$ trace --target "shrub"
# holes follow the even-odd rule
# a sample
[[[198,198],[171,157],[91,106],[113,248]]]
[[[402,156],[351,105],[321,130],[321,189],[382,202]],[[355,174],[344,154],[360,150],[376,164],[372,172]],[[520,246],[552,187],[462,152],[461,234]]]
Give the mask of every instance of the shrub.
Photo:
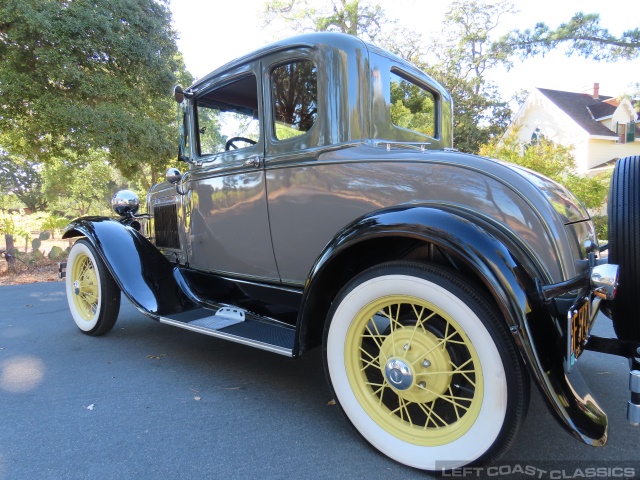
[[[65,256],[65,251],[61,248],[57,246],[53,246],[50,251],[48,255],[48,258],[53,261],[57,260]]]
[[[604,215],[600,215],[598,216],[593,216],[592,221],[594,222],[595,228],[597,233],[598,241],[603,244],[608,241],[608,216]]]

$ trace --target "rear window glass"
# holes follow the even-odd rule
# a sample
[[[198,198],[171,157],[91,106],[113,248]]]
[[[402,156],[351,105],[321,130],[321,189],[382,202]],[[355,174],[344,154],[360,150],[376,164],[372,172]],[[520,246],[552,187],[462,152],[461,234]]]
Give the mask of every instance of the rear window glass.
[[[436,131],[435,115],[436,111],[436,101],[433,93],[405,78],[391,71],[390,78],[390,111],[392,123],[401,128],[412,131],[432,137],[435,137]]]
[[[272,92],[272,99],[275,123],[274,128],[276,139],[283,140],[302,135],[311,129],[317,119],[317,68],[312,61],[302,60],[279,66],[273,69],[271,76]]]

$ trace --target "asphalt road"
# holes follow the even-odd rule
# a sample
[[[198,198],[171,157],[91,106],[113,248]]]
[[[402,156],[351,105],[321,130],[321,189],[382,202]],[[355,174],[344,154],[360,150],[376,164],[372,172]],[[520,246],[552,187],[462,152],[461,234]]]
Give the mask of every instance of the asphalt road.
[[[95,338],[80,334],[69,315],[62,282],[0,287],[0,479],[246,479],[426,478],[422,473],[397,464],[379,454],[360,439],[330,400],[319,350],[297,361],[147,320],[124,299],[117,326],[105,337]],[[589,447],[572,438],[553,420],[536,389],[523,431],[500,465],[569,468],[588,464],[610,468],[628,461],[638,461],[640,430],[629,426],[625,418],[628,395],[628,368],[626,359],[588,352],[580,360],[581,371],[610,420],[609,442],[602,448]],[[613,334],[605,318],[596,328],[598,334]]]

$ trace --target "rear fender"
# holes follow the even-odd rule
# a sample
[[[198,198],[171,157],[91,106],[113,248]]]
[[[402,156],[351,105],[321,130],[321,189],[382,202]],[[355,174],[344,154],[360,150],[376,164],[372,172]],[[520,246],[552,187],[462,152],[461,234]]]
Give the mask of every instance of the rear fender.
[[[139,310],[155,318],[192,309],[195,305],[180,288],[181,277],[178,270],[143,236],[133,228],[111,219],[100,217],[84,217],[71,222],[66,228],[62,238],[86,237],[95,248],[121,290]]]
[[[511,333],[526,367],[558,420],[572,434],[587,444],[597,446],[605,444],[607,432],[607,417],[594,400],[577,368],[565,375],[562,361],[563,355],[544,333],[554,328],[551,312],[539,303],[536,292],[527,292],[527,285],[535,285],[535,281],[522,266],[535,264],[531,259],[523,258],[525,249],[507,248],[497,232],[488,224],[481,225],[465,217],[466,212],[455,212],[430,206],[411,205],[381,210],[368,215],[346,227],[326,247],[315,263],[307,282],[298,324],[298,343],[304,351],[312,323],[325,321],[317,317],[317,312],[327,313],[326,305],[331,301],[327,292],[335,276],[330,267],[334,260],[361,242],[383,237],[408,237],[431,243],[455,258],[463,261],[483,283],[494,299]],[[533,333],[530,322],[537,322]]]

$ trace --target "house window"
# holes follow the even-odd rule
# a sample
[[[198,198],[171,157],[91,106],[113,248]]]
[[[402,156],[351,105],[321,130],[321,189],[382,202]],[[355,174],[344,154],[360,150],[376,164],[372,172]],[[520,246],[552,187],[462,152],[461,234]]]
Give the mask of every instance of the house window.
[[[616,132],[618,136],[618,143],[625,144],[627,141],[627,124],[621,123],[617,123],[617,130]]]
[[[533,132],[531,136],[531,145],[539,145],[544,139],[545,141],[545,135],[544,135],[539,127],[537,127]]]
[[[627,126],[627,134],[626,138],[627,142],[631,143],[635,141],[635,135],[636,125],[634,121],[632,120]]]
[[[317,118],[317,68],[313,62],[305,60],[297,61],[276,67],[271,73],[272,93],[275,126],[274,130],[277,140],[283,140],[302,135],[311,129]]]

